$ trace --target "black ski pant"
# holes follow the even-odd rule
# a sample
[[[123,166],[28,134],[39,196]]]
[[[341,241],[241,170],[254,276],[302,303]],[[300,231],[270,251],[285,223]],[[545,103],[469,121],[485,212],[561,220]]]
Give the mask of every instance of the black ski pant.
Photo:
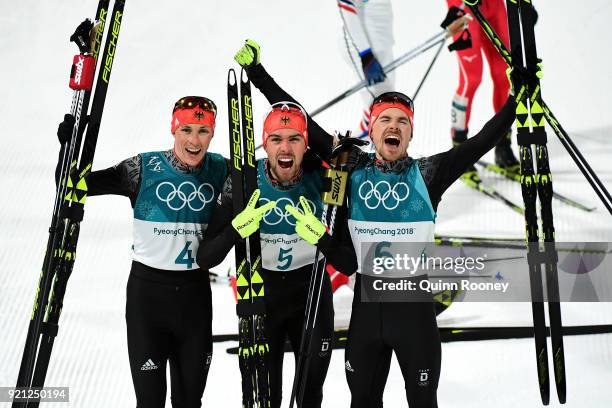
[[[127,288],[126,318],[129,359],[138,408],[160,408],[165,406],[166,392],[166,362],[170,363],[171,393],[171,401],[174,408],[201,407],[201,400],[205,386],[212,355],[212,313],[211,290],[208,274],[202,270],[188,271],[164,271],[151,268],[137,262],[133,262]]]
[[[362,277],[357,275],[345,356],[345,371],[351,394],[351,408],[379,408],[383,406],[383,393],[390,367],[392,352],[395,352],[404,379],[407,400],[410,408],[437,408],[437,388],[440,374],[441,356],[441,344],[433,302],[363,302],[361,293]]]
[[[277,408],[281,406],[282,393],[282,378],[283,358],[286,339],[288,338],[294,353],[297,362],[305,316],[305,309],[311,272],[311,266],[287,272],[273,271],[264,271],[266,315],[265,328],[269,346],[269,358],[268,363],[269,371],[271,408]],[[325,271],[317,317],[317,322],[312,338],[311,351],[303,402],[300,408],[320,408],[323,396],[322,390],[331,357],[334,325],[333,297],[329,276]]]

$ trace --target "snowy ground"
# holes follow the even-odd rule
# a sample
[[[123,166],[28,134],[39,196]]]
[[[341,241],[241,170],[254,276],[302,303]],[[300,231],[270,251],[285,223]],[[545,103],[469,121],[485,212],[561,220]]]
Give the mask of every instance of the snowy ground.
[[[209,2],[178,0],[168,3],[128,0],[97,150],[95,168],[104,168],[136,153],[170,147],[169,118],[172,102],[186,94],[204,94],[216,100],[221,110],[212,150],[226,153],[225,77],[235,51],[248,36],[257,39],[263,48],[263,62],[276,79],[302,101],[311,110],[354,83],[336,48],[340,20],[334,1],[317,0],[305,5],[278,0]],[[93,13],[96,1],[33,1],[0,3],[0,90],[0,127],[4,132],[0,179],[3,190],[0,205],[0,386],[14,386],[47,235],[54,190],[52,177],[58,147],[54,131],[70,103],[70,92],[66,85],[74,48],[67,40],[76,24]],[[71,386],[71,407],[135,406],[127,357],[124,321],[125,288],[130,263],[131,213],[127,199],[117,197],[89,199],[80,237],[79,256],[69,285],[47,385]],[[544,61],[545,76],[542,83],[545,99],[608,188],[612,188],[611,104],[612,78],[606,25],[612,17],[612,3],[602,0],[585,2],[537,1],[540,18],[537,28],[539,52]],[[532,339],[444,344],[439,399],[440,407],[494,407],[539,406]],[[591,215],[555,202],[555,221],[558,241],[612,241],[612,220],[553,134],[549,133],[550,155],[556,191],[599,207]],[[612,334],[565,338],[568,393],[567,407],[609,407],[612,401]],[[523,219],[503,206],[456,183],[447,192],[439,208],[437,233],[460,235],[523,236]],[[457,78],[455,56],[443,51],[416,103],[416,134],[410,153],[416,157],[441,151],[449,146],[449,109]],[[446,7],[441,1],[394,1],[397,56],[435,34]],[[531,324],[529,304],[456,304],[440,318],[440,326]],[[234,343],[217,343],[203,404],[237,406],[240,400],[237,363],[224,351]],[[343,351],[335,351],[326,383],[324,406],[348,406],[350,398],[343,371]],[[611,305],[564,304],[565,324],[612,323]],[[360,100],[355,96],[320,115],[320,121],[329,131],[355,127]],[[214,286],[214,333],[236,332],[231,294],[227,286]],[[397,70],[397,89],[412,94],[433,53]],[[475,100],[471,129],[477,129],[493,114],[490,105],[491,85],[486,76]],[[384,398],[387,406],[405,406],[401,373],[394,362]],[[491,176],[487,180],[520,203],[518,186]],[[265,99],[255,94],[256,117],[265,110]],[[287,355],[285,372],[290,374],[294,364]],[[285,375],[285,390],[290,389],[291,375]],[[217,270],[224,274],[228,261]]]

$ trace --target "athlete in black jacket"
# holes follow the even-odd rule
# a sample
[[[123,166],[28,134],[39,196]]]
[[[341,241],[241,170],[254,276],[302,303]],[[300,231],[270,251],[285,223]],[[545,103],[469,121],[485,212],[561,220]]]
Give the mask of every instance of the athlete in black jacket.
[[[359,255],[364,243],[374,249],[381,241],[392,240],[375,232],[399,226],[398,235],[393,237],[393,242],[424,242],[433,241],[435,213],[444,191],[471,165],[492,148],[506,134],[515,116],[515,101],[511,96],[502,108],[483,128],[480,132],[466,142],[445,152],[419,159],[408,157],[408,145],[412,139],[414,108],[411,99],[401,93],[389,92],[375,98],[370,110],[371,117],[368,132],[375,146],[375,153],[367,154],[356,150],[352,156],[353,168],[349,189],[348,225],[350,229],[350,241],[338,244],[352,246]],[[363,302],[361,286],[373,281],[365,279],[372,271],[358,254],[358,270],[353,306],[345,357],[345,366],[348,384],[352,394],[351,407],[380,407],[392,355],[395,351],[404,379],[409,407],[437,407],[437,387],[440,373],[441,345],[432,301],[387,302],[381,301]],[[258,87],[271,103],[281,100],[298,102],[279,87],[259,62],[259,46],[250,39],[236,56],[236,60],[247,69],[253,84]],[[324,159],[328,158],[336,141],[308,116],[308,128],[312,148]],[[427,279],[427,275],[421,275],[418,279]]]
[[[134,240],[132,248],[132,261],[126,296],[126,317],[128,352],[138,408],[160,408],[166,405],[166,365],[170,364],[171,400],[174,407],[200,407],[212,356],[212,300],[208,271],[200,269],[195,259],[198,243],[210,221],[215,203],[228,173],[227,161],[221,156],[207,151],[214,133],[216,109],[213,102],[204,97],[185,97],[175,103],[170,130],[175,139],[173,148],[165,151],[141,153],[110,168],[93,172],[89,175],[87,196],[120,195],[129,198],[134,214]],[[72,134],[75,119],[68,114],[57,132],[64,150]]]
[[[319,221],[314,222],[321,228],[321,236],[304,237],[298,232],[296,219],[284,206],[300,207],[301,198],[317,218],[321,218],[322,210],[321,194],[323,186],[321,161],[307,150],[309,138],[306,129],[306,115],[300,108],[289,103],[281,102],[274,105],[264,121],[263,143],[268,157],[257,162],[258,181],[257,200],[261,207],[249,208],[234,217],[232,201],[232,187],[230,177],[226,182],[211,221],[200,245],[197,256],[198,264],[204,268],[210,268],[220,263],[235,244],[259,229],[262,252],[262,274],[265,291],[265,332],[269,347],[268,362],[271,408],[280,407],[282,394],[282,372],[285,343],[287,336],[297,358],[300,345],[309,285],[317,246],[330,263],[340,270],[355,271],[356,265],[352,247],[345,247],[345,253],[333,250],[333,242],[349,232],[343,227],[330,236]],[[312,350],[301,407],[316,408],[321,406],[323,395],[322,390],[331,356],[334,325],[333,299],[329,275],[325,272],[317,315],[317,322],[312,335]]]

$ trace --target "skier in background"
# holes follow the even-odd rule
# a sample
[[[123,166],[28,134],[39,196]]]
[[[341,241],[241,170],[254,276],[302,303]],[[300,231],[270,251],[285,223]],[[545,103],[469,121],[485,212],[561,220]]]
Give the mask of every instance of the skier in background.
[[[352,69],[359,80],[367,80],[368,86],[362,89],[359,93],[363,102],[363,107],[360,121],[356,135],[360,138],[366,138],[370,120],[369,113],[369,107],[375,95],[390,91],[394,88],[394,72],[384,74],[383,67],[393,61],[393,53],[392,49],[394,44],[393,29],[393,13],[390,0],[336,0],[343,23],[342,39],[340,44],[342,56]]]
[[[309,143],[305,113],[300,105],[282,101],[273,105],[264,120],[262,142],[268,158],[257,160],[257,174],[258,186],[245,209],[234,217],[233,210],[231,177],[227,179],[212,220],[198,249],[197,261],[203,268],[211,268],[221,263],[234,245],[259,229],[262,259],[262,274],[265,290],[265,332],[269,350],[267,362],[270,388],[270,408],[281,407],[282,393],[282,372],[285,343],[288,337],[297,361],[302,335],[309,284],[317,246],[329,262],[340,268],[354,269],[353,257],[335,248],[334,243],[339,234],[329,235],[320,220],[323,208],[321,194],[323,186],[321,161],[308,149]],[[334,322],[332,290],[329,275],[324,275],[316,326],[312,335],[312,353],[305,384],[304,399],[298,403],[301,408],[320,408],[323,397],[323,386],[331,357]],[[249,51],[241,49],[236,58]]]
[[[141,153],[105,170],[95,171],[89,175],[87,196],[112,194],[129,197],[134,215],[132,263],[127,286],[126,315],[128,353],[138,408],[163,408],[166,400],[166,363],[170,363],[171,395],[172,407],[200,408],[212,356],[212,304],[210,283],[207,271],[200,269],[195,259],[199,241],[210,222],[215,203],[228,173],[227,161],[217,153],[206,152],[214,134],[216,111],[214,102],[205,97],[188,96],[177,101],[172,112],[171,131],[174,138],[173,148],[165,151]],[[66,115],[58,130],[58,136],[63,150],[70,141],[75,121],[73,115]]]
[[[508,97],[509,85],[506,76],[506,64],[488,39],[475,18],[467,25],[471,35],[472,47],[457,51],[459,70],[459,84],[452,101],[451,118],[451,136],[453,145],[461,144],[467,140],[473,99],[482,79],[483,64],[483,53],[487,60],[493,85],[493,106],[495,113],[500,110]],[[483,0],[479,6],[481,12],[500,37],[506,46],[509,47],[509,35],[506,8],[503,0]],[[497,165],[515,173],[519,173],[519,164],[511,148],[511,129],[495,146],[495,161]],[[448,16],[454,19],[471,12],[460,0],[446,0],[449,9]],[[464,176],[478,180],[478,176],[474,166],[470,166]],[[459,34],[455,36],[456,40],[463,34]]]

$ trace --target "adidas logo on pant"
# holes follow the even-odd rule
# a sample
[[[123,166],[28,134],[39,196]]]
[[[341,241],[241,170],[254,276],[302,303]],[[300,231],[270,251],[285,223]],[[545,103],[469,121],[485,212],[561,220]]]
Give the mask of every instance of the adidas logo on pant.
[[[145,371],[148,370],[153,370],[158,369],[158,366],[150,359],[149,359],[142,365],[141,370]]]
[[[354,372],[354,370],[351,365],[349,361],[347,360],[345,363],[345,369],[350,372]]]

